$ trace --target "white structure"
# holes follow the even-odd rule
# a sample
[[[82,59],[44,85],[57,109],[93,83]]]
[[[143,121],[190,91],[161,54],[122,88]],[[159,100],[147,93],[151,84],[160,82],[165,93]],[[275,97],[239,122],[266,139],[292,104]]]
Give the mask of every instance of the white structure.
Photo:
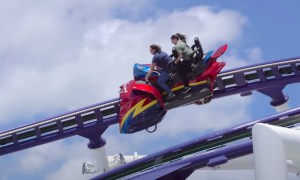
[[[138,155],[137,151],[136,153],[135,151],[133,155],[128,155],[124,156],[121,154],[116,154],[113,156],[107,156],[106,153],[105,146],[103,146],[103,147],[92,150],[93,151],[97,161],[95,162],[97,163],[88,162],[84,162],[82,168],[82,172],[83,174],[98,173],[103,173],[111,169],[135,160],[136,160],[146,156],[142,155]]]
[[[82,168],[82,174],[86,174],[99,172],[101,173],[105,172],[110,169],[109,168],[108,158],[107,158],[105,146],[102,146],[102,147],[94,149],[91,149],[93,152],[96,159],[96,163],[88,162],[84,162]]]
[[[230,160],[226,163],[213,167],[206,167],[198,170],[255,170],[255,174],[256,180],[286,180],[288,176],[288,172],[296,175],[300,178],[300,126],[293,129],[258,123],[252,127],[253,141],[253,146],[254,150],[253,154],[251,154]]]
[[[284,104],[276,106],[273,106],[277,112],[282,112],[290,109],[290,107],[288,105],[288,101],[284,103]]]
[[[287,128],[264,124],[259,123],[254,126],[252,130],[253,140],[253,149],[255,168],[255,174],[256,180],[265,180],[269,179],[276,180],[288,180],[288,172],[293,172],[299,174],[300,170],[300,132],[295,129],[291,129]]]

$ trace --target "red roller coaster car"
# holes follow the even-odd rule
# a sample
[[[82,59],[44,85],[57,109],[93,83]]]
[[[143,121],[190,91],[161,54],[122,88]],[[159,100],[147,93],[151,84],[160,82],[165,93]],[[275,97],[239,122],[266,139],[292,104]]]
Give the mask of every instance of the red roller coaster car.
[[[145,81],[145,77],[150,68],[150,64],[134,64],[134,79],[125,84],[120,87],[120,111],[119,116],[120,133],[130,134],[144,129],[150,132],[155,131],[158,123],[161,121],[168,110],[180,106],[193,103],[199,104],[208,103],[213,95],[213,89],[216,77],[221,70],[225,66],[225,62],[217,62],[217,59],[227,50],[227,44],[220,47],[215,51],[210,51],[204,55],[200,42],[197,37],[194,39],[195,44],[191,47],[195,49],[195,60],[192,66],[193,70],[188,73],[189,83],[191,90],[189,93],[182,93],[184,87],[178,75],[177,69],[174,61],[169,64],[169,69],[171,73],[168,84],[171,89],[176,95],[174,98],[168,99],[164,98],[165,94],[156,83],[158,77],[160,72],[159,67],[154,71],[149,79],[149,82]],[[154,126],[154,130],[150,131],[148,128]]]

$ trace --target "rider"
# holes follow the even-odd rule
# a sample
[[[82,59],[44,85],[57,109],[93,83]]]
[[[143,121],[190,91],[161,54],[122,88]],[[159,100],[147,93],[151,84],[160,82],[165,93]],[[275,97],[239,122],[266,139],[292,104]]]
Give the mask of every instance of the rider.
[[[150,52],[153,56],[152,63],[147,75],[145,79],[146,79],[147,82],[150,75],[151,75],[153,71],[155,66],[162,68],[160,75],[157,81],[158,85],[164,90],[166,91],[168,95],[167,94],[166,99],[169,99],[175,97],[175,95],[171,90],[166,83],[169,79],[169,74],[167,66],[170,61],[172,60],[170,56],[166,53],[162,51],[160,46],[155,44],[151,44],[153,45],[150,45]]]
[[[185,87],[184,88],[183,93],[186,93],[191,90],[191,87],[189,85],[189,81],[186,76],[187,73],[191,71],[192,71],[190,64],[190,63],[193,59],[193,56],[194,52],[186,43],[186,36],[182,34],[178,33],[177,33],[171,36],[171,42],[175,45],[175,49],[178,55],[178,56],[175,61],[175,64],[178,64],[179,70],[179,74],[182,80]],[[183,59],[182,61],[180,60]]]

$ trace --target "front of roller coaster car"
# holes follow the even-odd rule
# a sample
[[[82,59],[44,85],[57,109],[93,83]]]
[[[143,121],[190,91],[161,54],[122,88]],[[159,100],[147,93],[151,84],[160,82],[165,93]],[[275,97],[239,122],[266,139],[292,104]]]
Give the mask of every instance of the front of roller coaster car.
[[[164,103],[161,95],[158,90],[147,84],[141,81],[132,80],[125,84],[120,87],[120,95],[121,103],[120,101],[119,125],[120,133],[129,134],[142,130],[147,129],[152,126],[154,126],[162,120],[167,111],[164,107]]]
[[[173,74],[173,77],[167,82],[172,91],[176,94],[175,98],[169,100],[164,98],[165,94],[159,87],[156,82],[160,74],[161,69],[156,68],[149,78],[149,83],[144,80],[150,68],[150,64],[135,64],[133,72],[134,80],[129,81],[127,84],[120,86],[120,112],[119,116],[120,132],[126,134],[134,133],[148,128],[152,126],[156,126],[159,122],[161,122],[168,109],[193,102],[203,101],[204,98],[207,101],[213,94],[213,88],[216,77],[221,70],[225,66],[225,62],[217,62],[217,59],[227,50],[227,45],[223,45],[215,51],[211,51],[207,53],[200,63],[194,66],[193,72],[188,73],[189,83],[192,89],[191,91],[192,95],[184,95],[182,92],[184,88],[178,73]]]

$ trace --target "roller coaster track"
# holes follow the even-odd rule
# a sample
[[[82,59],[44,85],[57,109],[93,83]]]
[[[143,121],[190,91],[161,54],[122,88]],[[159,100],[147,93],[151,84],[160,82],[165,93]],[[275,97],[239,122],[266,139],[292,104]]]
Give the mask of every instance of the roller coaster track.
[[[44,120],[6,131],[0,133],[0,155],[11,153],[72,136],[77,135],[90,139],[91,143],[91,146],[97,144],[94,139],[100,137],[107,128],[111,125],[118,123],[119,104],[120,100],[117,98],[111,100],[83,108],[67,113]],[[250,95],[252,91],[257,91],[272,98],[271,105],[276,106],[288,101],[288,97],[284,95],[282,91],[286,85],[296,83],[300,81],[299,75],[300,67],[300,58],[291,58],[282,60],[259,64],[225,71],[222,71],[217,77],[215,85],[213,98],[218,98],[236,94],[240,94],[243,96]],[[112,170],[102,175],[115,171]],[[190,102],[186,104],[191,104],[194,102]],[[207,148],[198,151],[207,150]],[[180,158],[176,156],[175,159]],[[130,170],[130,172],[137,173]],[[211,148],[215,148],[213,145]],[[140,168],[138,171],[142,171]]]
[[[240,125],[217,132],[200,137],[175,146],[134,161],[121,166],[96,177],[92,180],[100,179],[102,180],[106,179],[108,180],[126,178],[130,179],[131,178],[138,179],[141,175],[143,179],[179,179],[180,175],[190,175],[194,170],[205,167],[213,167],[227,162],[232,159],[253,153],[252,144],[252,137],[251,130],[255,123],[265,123],[283,127],[292,128],[299,125],[300,121],[300,108],[295,109],[284,112],[265,118]],[[158,174],[155,172],[163,171]],[[169,167],[177,167],[174,169]],[[184,180],[187,177],[183,177]]]

